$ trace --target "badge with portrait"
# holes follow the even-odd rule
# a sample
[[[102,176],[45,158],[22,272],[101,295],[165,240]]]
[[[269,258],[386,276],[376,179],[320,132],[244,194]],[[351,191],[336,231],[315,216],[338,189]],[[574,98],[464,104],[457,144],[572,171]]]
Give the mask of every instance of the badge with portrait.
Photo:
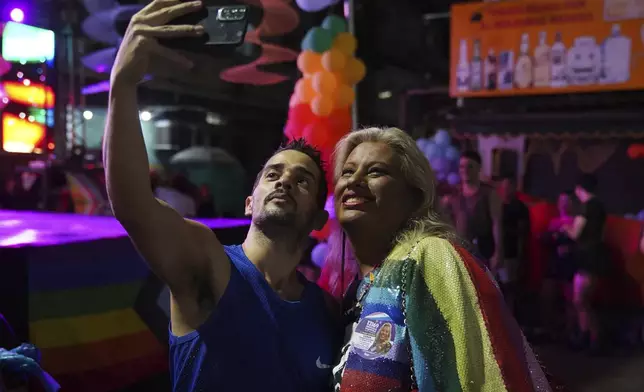
[[[405,327],[401,325],[397,325],[387,313],[381,312],[374,312],[361,319],[355,329],[352,339],[353,352],[366,360],[375,360],[383,358],[398,362],[405,363],[408,361],[407,347],[405,343]]]

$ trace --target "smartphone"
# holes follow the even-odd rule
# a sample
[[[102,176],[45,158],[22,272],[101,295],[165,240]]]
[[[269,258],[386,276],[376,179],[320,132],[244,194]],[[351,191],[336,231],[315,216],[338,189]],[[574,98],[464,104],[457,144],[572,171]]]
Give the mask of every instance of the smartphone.
[[[202,25],[206,32],[201,36],[197,37],[166,39],[159,41],[164,45],[175,49],[184,50],[195,52],[214,52],[218,53],[232,51],[238,46],[243,44],[248,25],[248,7],[244,5],[216,6],[209,6],[206,4],[200,11],[182,16],[169,22],[168,24],[183,25]]]

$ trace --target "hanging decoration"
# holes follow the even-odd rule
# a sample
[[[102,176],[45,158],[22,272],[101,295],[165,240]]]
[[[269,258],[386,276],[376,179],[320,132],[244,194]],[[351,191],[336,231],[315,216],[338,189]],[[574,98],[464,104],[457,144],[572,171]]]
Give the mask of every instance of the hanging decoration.
[[[301,51],[297,59],[297,65],[303,76],[296,83],[290,101],[288,118],[284,131],[287,138],[292,139],[303,138],[319,149],[325,162],[330,163],[333,149],[337,142],[352,129],[351,108],[355,99],[354,86],[366,76],[366,68],[364,62],[355,57],[357,42],[355,36],[347,31],[347,25],[344,18],[334,15],[327,16],[320,26],[314,27],[307,32],[301,44]],[[332,191],[332,177],[330,169],[327,173],[330,194]],[[326,229],[315,234],[316,238],[320,237],[327,238],[323,233],[329,232]]]
[[[417,140],[417,144],[420,149],[425,155],[429,161],[431,166],[434,171],[438,181],[447,183],[452,186],[458,185],[460,181],[460,177],[458,173],[458,165],[460,158],[460,153],[458,149],[451,144],[451,138],[448,131],[442,129],[437,131],[432,138],[422,138]]]

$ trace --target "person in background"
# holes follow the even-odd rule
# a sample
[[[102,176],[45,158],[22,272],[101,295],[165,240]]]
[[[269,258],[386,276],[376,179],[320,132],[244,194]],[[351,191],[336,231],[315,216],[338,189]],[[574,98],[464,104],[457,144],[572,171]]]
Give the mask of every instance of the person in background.
[[[592,303],[598,279],[608,273],[610,268],[608,253],[603,240],[607,214],[603,202],[596,197],[597,179],[593,174],[585,174],[580,179],[575,188],[575,193],[582,206],[582,212],[574,218],[572,223],[562,225],[561,232],[565,233],[569,238],[575,241],[575,257],[577,268],[573,281],[573,303],[576,310],[579,335],[576,340],[576,346],[580,348],[589,348],[593,351],[600,350],[600,323]]]
[[[202,184],[199,189],[199,200],[197,212],[197,216],[203,218],[215,218],[217,214],[214,200],[212,194],[208,185]]]
[[[572,292],[572,282],[575,272],[574,241],[565,233],[561,231],[562,227],[572,225],[574,221],[573,204],[573,191],[560,193],[557,202],[558,216],[552,219],[549,224],[548,229],[544,234],[541,239],[550,252],[547,261],[544,279],[541,290],[540,306],[541,324],[542,330],[536,330],[537,334],[550,340],[558,340],[571,336],[573,322],[570,322],[572,312],[566,300],[566,294]],[[566,333],[563,337],[561,332]]]
[[[14,177],[9,177],[2,183],[2,187],[0,190],[0,209],[5,209],[10,210],[16,208],[16,181]]]
[[[514,177],[508,176],[501,180],[499,189],[503,205],[503,225],[504,265],[498,269],[497,276],[509,308],[516,314],[516,300],[522,296],[520,290],[527,274],[528,265],[527,250],[527,243],[530,233],[530,214],[528,208],[517,196],[516,181]]]
[[[474,245],[479,256],[485,260],[494,274],[504,265],[503,224],[503,205],[496,191],[490,186],[482,182],[480,177],[481,165],[481,157],[476,151],[467,151],[462,154],[459,163],[459,172],[461,179],[461,187],[457,194],[446,198],[446,210],[452,217],[459,235]]]

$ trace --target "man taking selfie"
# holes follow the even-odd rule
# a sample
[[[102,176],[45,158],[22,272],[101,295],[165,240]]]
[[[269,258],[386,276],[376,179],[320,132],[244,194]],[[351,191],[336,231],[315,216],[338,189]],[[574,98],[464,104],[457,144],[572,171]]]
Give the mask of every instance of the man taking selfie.
[[[224,247],[208,227],[183,217],[167,205],[155,199],[151,189],[147,156],[138,117],[137,98],[137,83],[152,71],[150,65],[167,60],[188,71],[193,64],[184,56],[158,43],[159,38],[193,37],[203,33],[201,27],[192,25],[166,25],[173,19],[201,9],[202,3],[173,0],[155,0],[133,17],[118,52],[112,72],[108,116],[104,144],[104,153],[108,192],[113,212],[153,271],[167,284],[171,292],[170,370],[174,391],[320,391],[328,389],[332,362],[335,358],[337,344],[336,327],[331,314],[331,304],[317,286],[308,282],[295,271],[307,245],[309,232],[323,227],[328,217],[324,207],[327,187],[318,151],[302,141],[295,141],[283,147],[269,159],[258,176],[251,196],[246,199],[246,212],[253,219],[244,244]]]

